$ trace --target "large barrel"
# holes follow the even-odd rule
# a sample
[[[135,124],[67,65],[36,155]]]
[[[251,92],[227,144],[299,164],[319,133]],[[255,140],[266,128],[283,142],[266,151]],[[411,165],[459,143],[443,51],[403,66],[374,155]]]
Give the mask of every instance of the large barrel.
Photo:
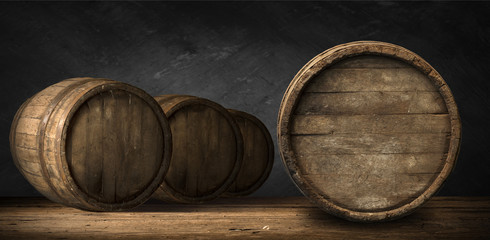
[[[198,203],[207,201],[217,198],[230,187],[237,175],[243,159],[243,142],[239,127],[229,112],[219,104],[206,99],[183,95],[165,95],[154,97],[167,115],[172,133],[173,150],[169,170],[161,186],[155,193],[155,198],[165,201],[188,203]]]
[[[162,181],[168,168],[171,152],[171,134],[167,119],[160,107],[154,99],[143,91],[133,86],[107,79],[74,78],[62,81],[43,90],[26,101],[19,109],[12,124],[10,136],[11,151],[15,164],[28,181],[41,193],[53,201],[82,209],[96,211],[110,211],[127,209],[142,203],[150,197]]]
[[[278,122],[278,138],[281,155],[293,180],[302,192],[321,208],[330,213],[352,221],[386,221],[409,214],[429,199],[441,186],[452,170],[459,151],[461,132],[461,124],[457,108],[450,90],[439,73],[418,55],[400,46],[380,42],[362,41],[340,45],[324,52],[314,58],[302,68],[289,85],[281,104]]]
[[[227,110],[232,114],[240,129],[243,139],[244,151],[242,164],[237,177],[229,189],[222,195],[230,197],[246,196],[256,191],[267,179],[271,171],[274,160],[274,146],[269,132],[264,124],[259,119],[252,115],[244,112],[231,109]]]

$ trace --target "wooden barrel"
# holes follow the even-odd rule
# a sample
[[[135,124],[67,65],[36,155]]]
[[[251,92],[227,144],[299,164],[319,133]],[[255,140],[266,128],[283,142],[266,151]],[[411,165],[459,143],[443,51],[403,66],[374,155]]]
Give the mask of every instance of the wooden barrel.
[[[232,185],[223,195],[229,197],[246,196],[256,191],[267,179],[271,171],[274,160],[274,146],[269,132],[264,124],[254,116],[244,112],[231,109],[228,109],[239,126],[243,139],[243,161],[238,175]]]
[[[281,104],[278,122],[278,137],[281,156],[293,180],[305,195],[327,212],[352,221],[386,221],[409,214],[426,201],[439,189],[452,170],[459,151],[461,132],[461,125],[457,108],[450,90],[438,72],[416,54],[399,46],[382,42],[362,41],[340,45],[324,52],[314,58],[302,68],[289,85]]]
[[[183,95],[164,95],[155,97],[169,119],[170,128],[172,132],[173,152],[168,172],[162,184],[155,193],[154,197],[164,201],[188,203],[199,203],[217,198],[229,188],[238,174],[243,157],[243,142],[239,127],[229,112],[218,104],[206,99]]]
[[[82,209],[96,211],[113,211],[131,208],[146,201],[161,183],[168,168],[171,154],[171,135],[167,119],[159,106],[153,98],[138,88],[108,79],[74,78],[62,81],[43,90],[26,101],[17,112],[11,127],[10,139],[11,151],[15,164],[28,181],[41,193],[53,201]]]

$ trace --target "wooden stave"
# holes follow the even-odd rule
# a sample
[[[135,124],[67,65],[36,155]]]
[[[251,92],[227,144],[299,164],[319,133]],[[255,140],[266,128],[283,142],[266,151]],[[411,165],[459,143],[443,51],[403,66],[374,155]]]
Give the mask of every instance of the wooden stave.
[[[267,164],[262,173],[260,178],[252,185],[248,188],[242,190],[238,192],[231,192],[230,190],[226,191],[223,195],[225,197],[239,197],[246,196],[251,194],[260,188],[265,182],[269,176],[271,172],[273,166],[274,160],[274,147],[271,135],[267,128],[259,119],[252,115],[245,112],[232,109],[227,110],[235,117],[241,117],[255,124],[261,131],[265,137],[268,147],[268,155]],[[242,165],[247,163],[243,161]],[[246,149],[243,150],[246,151]]]
[[[43,90],[25,102],[23,106],[18,111],[12,125],[10,138],[11,150],[16,165],[20,166],[23,164],[17,158],[17,151],[15,141],[15,136],[18,125],[18,118],[23,112],[28,103],[37,96],[46,93],[55,88],[73,81],[73,84],[67,86],[59,92],[47,100],[50,104],[47,111],[43,111],[41,116],[44,117],[44,130],[40,129],[37,136],[39,148],[39,164],[43,171],[42,176],[46,179],[42,185],[47,185],[48,189],[43,189],[39,187],[37,182],[31,177],[26,176],[24,168],[20,167],[19,170],[34,187],[44,195],[53,201],[70,206],[85,210],[94,211],[116,211],[128,209],[144,203],[149,198],[163,180],[165,174],[168,169],[171,152],[171,139],[170,130],[167,119],[163,112],[153,98],[142,90],[127,84],[108,79],[92,78],[73,78],[62,81]],[[153,181],[141,192],[132,199],[121,203],[102,203],[88,197],[78,186],[72,177],[63,151],[70,120],[84,102],[99,93],[112,90],[121,90],[135,95],[144,100],[153,111],[160,124],[165,145],[161,165]],[[59,143],[52,146],[56,148],[53,156],[48,156],[46,152],[51,152],[50,147],[49,140],[45,140],[53,134]],[[54,161],[54,165],[58,168],[49,172],[46,170],[46,161]],[[63,109],[62,105],[68,102],[71,104],[69,108]],[[53,179],[65,184],[53,184]],[[81,92],[76,96],[72,95],[77,91]],[[57,114],[64,117],[56,119]],[[58,175],[55,177],[51,176],[54,174]]]
[[[278,115],[277,135],[280,149],[281,159],[288,170],[288,174],[301,192],[324,211],[345,219],[358,222],[372,222],[393,220],[408,215],[420,207],[432,196],[438,191],[454,167],[459,153],[461,137],[461,123],[457,107],[450,89],[437,71],[428,63],[416,54],[400,46],[388,43],[373,41],[358,41],[335,46],[321,53],[308,62],[296,75],[289,85],[283,97]],[[353,211],[333,204],[317,193],[311,187],[299,174],[299,169],[295,162],[294,152],[291,145],[289,130],[291,117],[307,83],[319,73],[337,62],[347,58],[366,54],[390,57],[404,62],[424,73],[442,96],[446,105],[450,119],[451,127],[451,134],[448,153],[443,168],[427,189],[414,200],[403,206],[392,210],[376,212],[367,212]]]
[[[153,197],[162,201],[168,202],[185,203],[191,204],[208,202],[218,198],[231,186],[238,174],[243,161],[243,139],[238,125],[231,114],[222,106],[217,103],[207,99],[189,95],[171,94],[167,94],[154,97],[161,107],[168,118],[170,119],[173,114],[181,108],[193,104],[203,104],[211,107],[221,113],[225,117],[235,133],[237,158],[236,157],[235,165],[227,180],[217,189],[211,194],[199,197],[192,197],[183,195],[168,185],[165,180],[162,183],[158,189],[154,193]]]

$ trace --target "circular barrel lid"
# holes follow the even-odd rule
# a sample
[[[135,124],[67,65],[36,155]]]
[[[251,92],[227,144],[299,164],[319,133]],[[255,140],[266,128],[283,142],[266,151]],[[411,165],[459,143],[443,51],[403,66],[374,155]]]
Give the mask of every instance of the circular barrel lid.
[[[449,88],[437,71],[416,54],[402,47],[388,43],[369,41],[359,41],[336,46],[316,56],[299,71],[290,84],[281,103],[278,122],[278,138],[281,155],[291,177],[300,190],[316,204],[327,212],[352,221],[380,221],[394,219],[408,214],[425,202],[438,190],[453,168],[459,149],[461,134],[461,125],[456,104]]]

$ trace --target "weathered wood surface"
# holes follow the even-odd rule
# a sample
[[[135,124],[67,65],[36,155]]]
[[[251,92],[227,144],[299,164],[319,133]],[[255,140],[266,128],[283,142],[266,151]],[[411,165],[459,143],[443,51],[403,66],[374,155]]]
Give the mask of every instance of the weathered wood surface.
[[[443,155],[447,150],[448,145],[447,140],[447,134],[443,133],[435,134],[422,134],[338,134],[316,135],[295,135],[291,137],[293,148],[298,155],[317,154],[353,154],[376,153],[390,153],[394,154],[407,153],[430,153],[439,152]]]
[[[12,124],[10,140],[13,158],[19,170],[34,187],[43,194],[54,201],[88,210],[105,211],[125,209],[133,207],[146,201],[160,184],[168,168],[170,158],[171,144],[170,130],[164,113],[153,98],[139,89],[122,83],[106,79],[76,78],[66,80],[48,87],[31,98],[19,109]]]
[[[457,157],[461,132],[461,126],[456,105],[449,89],[440,75],[427,63],[414,53],[395,45],[377,42],[362,41],[336,46],[313,58],[293,79],[284,96],[279,114],[278,135],[281,154],[293,179],[303,192],[326,211],[354,221],[379,221],[393,219],[407,214],[425,201],[437,191],[450,172]]]
[[[335,115],[350,114],[354,115],[359,114],[377,114],[381,115],[388,114],[418,114],[422,113],[435,114],[443,114],[448,113],[439,93],[435,92],[392,92],[376,91],[377,92],[329,93],[304,93],[301,100],[298,105],[295,113],[299,115]]]
[[[250,194],[257,190],[267,179],[272,169],[274,158],[274,146],[269,132],[263,123],[253,115],[236,110],[228,109],[239,126],[243,139],[243,161],[239,172],[231,187],[223,195],[230,196],[245,196]]]
[[[230,113],[220,105],[209,100],[191,96],[181,95],[163,95],[155,97],[169,119],[172,136],[173,150],[169,170],[163,182],[153,196],[161,200],[193,203],[207,201],[217,198],[229,188],[238,174],[243,158],[243,142],[239,127]]]
[[[402,219],[390,222],[365,224],[346,221],[323,212],[303,197],[289,197],[287,198],[234,198],[218,200],[204,205],[188,205],[149,203],[140,206],[131,211],[106,213],[88,212],[66,207],[40,198],[0,198],[0,239],[210,239],[488,239],[490,235],[490,197],[434,197],[413,214]]]
[[[375,114],[361,115],[297,115],[291,127],[291,133],[296,135],[307,134],[361,133],[404,133],[408,134],[413,133],[451,133],[450,125],[447,114],[399,114],[381,115]]]

